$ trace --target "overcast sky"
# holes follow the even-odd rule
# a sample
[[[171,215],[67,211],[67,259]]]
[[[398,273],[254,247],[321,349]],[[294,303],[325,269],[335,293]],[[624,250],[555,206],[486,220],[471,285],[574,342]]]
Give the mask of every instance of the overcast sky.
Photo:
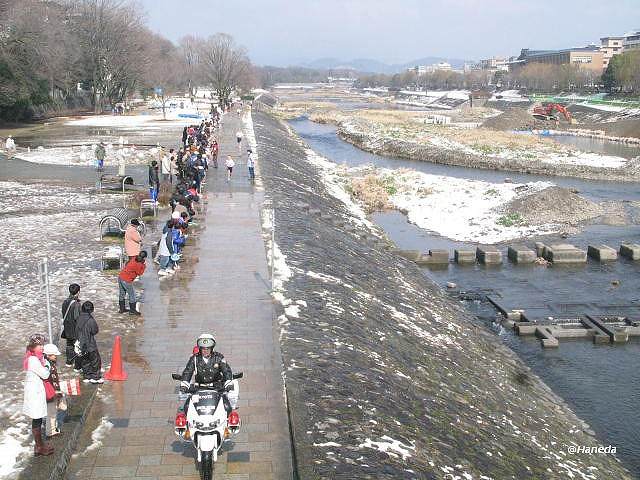
[[[389,63],[402,63],[426,56],[436,56],[473,60],[498,55],[517,55],[521,48],[551,49],[585,45],[599,40],[600,36],[620,34],[635,28],[640,30],[640,0],[283,0],[205,0],[193,3],[182,0],[139,0],[146,10],[149,27],[176,41],[188,32],[206,35],[225,31],[247,48],[252,61],[260,65],[290,65],[326,57],[343,59],[370,58]]]

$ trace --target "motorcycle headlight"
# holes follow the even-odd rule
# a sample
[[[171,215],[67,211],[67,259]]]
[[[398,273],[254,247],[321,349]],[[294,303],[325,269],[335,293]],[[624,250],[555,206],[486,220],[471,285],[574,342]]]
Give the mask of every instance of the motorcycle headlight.
[[[217,421],[210,422],[209,425],[210,427],[215,428],[219,425],[219,420],[215,420]]]
[[[201,422],[196,421],[195,424],[195,425],[197,428],[201,428],[205,425],[203,424],[205,423]]]

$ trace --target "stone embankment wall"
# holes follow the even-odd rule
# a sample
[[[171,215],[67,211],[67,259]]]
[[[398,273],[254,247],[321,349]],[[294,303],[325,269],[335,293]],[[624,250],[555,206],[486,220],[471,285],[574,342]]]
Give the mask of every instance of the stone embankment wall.
[[[254,122],[264,186],[276,209],[275,241],[286,260],[288,278],[278,293],[283,305],[280,336],[297,467],[301,479],[327,478],[418,479],[466,478],[471,479],[592,479],[631,478],[611,454],[569,454],[569,445],[599,446],[599,442],[587,432],[587,428],[499,339],[479,326],[460,305],[451,300],[414,265],[385,248],[385,242],[344,203],[329,193],[318,167],[308,161],[306,148],[286,125],[263,114],[255,114]]]
[[[519,159],[509,159],[494,157],[487,155],[476,155],[431,145],[420,144],[415,142],[393,138],[380,138],[370,134],[350,123],[349,128],[338,125],[338,135],[344,140],[363,150],[377,154],[430,162],[434,163],[484,169],[511,171],[533,174],[573,177],[598,180],[625,181],[640,182],[640,157],[628,161],[626,166],[621,169],[607,168],[599,168],[583,165],[559,164],[546,163],[525,158]]]

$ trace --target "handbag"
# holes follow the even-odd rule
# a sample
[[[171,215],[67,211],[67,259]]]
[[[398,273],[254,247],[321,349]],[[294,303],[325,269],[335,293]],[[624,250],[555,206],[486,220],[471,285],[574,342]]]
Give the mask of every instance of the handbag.
[[[45,391],[46,401],[49,402],[55,398],[56,394],[55,388],[54,387],[51,382],[47,380],[43,380]]]
[[[77,378],[66,380],[60,380],[60,390],[64,395],[71,396],[77,396],[81,394],[80,385],[80,380]]]

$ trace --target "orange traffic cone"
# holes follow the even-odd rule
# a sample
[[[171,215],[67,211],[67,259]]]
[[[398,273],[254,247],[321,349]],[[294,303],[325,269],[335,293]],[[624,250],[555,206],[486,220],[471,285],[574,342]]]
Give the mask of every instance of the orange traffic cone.
[[[123,367],[121,355],[121,338],[118,334],[115,338],[114,343],[112,357],[112,362],[109,371],[105,373],[105,379],[113,381],[122,381],[126,380],[128,376]]]

